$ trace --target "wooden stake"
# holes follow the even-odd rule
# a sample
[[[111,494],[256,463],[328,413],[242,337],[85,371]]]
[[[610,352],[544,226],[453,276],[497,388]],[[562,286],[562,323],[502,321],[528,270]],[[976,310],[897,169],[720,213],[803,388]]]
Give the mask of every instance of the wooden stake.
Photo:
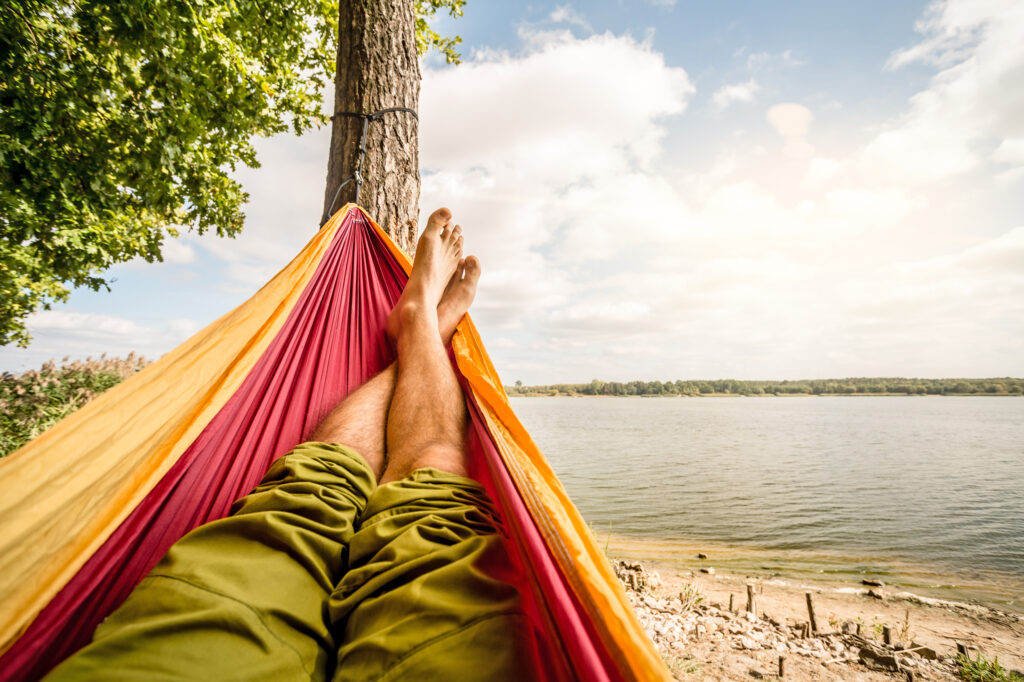
[[[883,641],[887,646],[891,646],[892,642],[892,632],[890,626],[884,624],[882,631]]]
[[[734,613],[734,594],[730,592],[729,599],[729,605],[728,609],[730,613]]]
[[[756,617],[757,613],[756,604],[756,598],[754,586],[751,584],[746,584],[747,592],[747,598],[746,611],[752,614]]]
[[[778,663],[778,678],[784,678],[785,674],[785,656],[779,656]]]
[[[809,616],[810,628],[813,633],[818,633],[818,628],[814,608],[812,597],[812,593],[806,593],[806,600]]]

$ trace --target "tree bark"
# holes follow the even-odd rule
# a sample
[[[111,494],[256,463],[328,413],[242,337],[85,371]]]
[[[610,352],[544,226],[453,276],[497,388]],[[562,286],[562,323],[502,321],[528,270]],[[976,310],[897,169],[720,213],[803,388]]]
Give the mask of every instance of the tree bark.
[[[339,36],[335,90],[335,112],[367,114],[394,107],[408,107],[417,112],[421,77],[416,46],[414,4],[412,0],[340,0],[339,5]],[[410,112],[399,111],[385,114],[379,120],[370,120],[366,126],[366,151],[361,171],[363,181],[357,202],[410,254],[415,243],[420,185],[418,162],[418,121]],[[348,202],[356,201],[356,181],[350,181],[338,192],[339,185],[357,170],[364,119],[357,117],[337,115],[333,118],[324,212],[328,217]]]

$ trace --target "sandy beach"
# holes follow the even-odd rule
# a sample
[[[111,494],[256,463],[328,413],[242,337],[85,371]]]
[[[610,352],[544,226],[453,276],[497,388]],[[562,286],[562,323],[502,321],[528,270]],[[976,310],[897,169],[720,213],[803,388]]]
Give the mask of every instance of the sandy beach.
[[[677,679],[690,680],[778,679],[780,657],[786,680],[955,680],[957,645],[966,646],[970,656],[982,655],[1012,670],[1024,670],[1024,615],[985,606],[927,597],[887,586],[812,581],[775,576],[743,575],[716,570],[710,557],[703,570],[687,570],[663,561],[615,560],[616,570],[643,625]],[[818,632],[810,631],[807,594],[811,594]],[[748,584],[754,596],[754,613],[747,614]],[[887,626],[890,644],[883,642]]]

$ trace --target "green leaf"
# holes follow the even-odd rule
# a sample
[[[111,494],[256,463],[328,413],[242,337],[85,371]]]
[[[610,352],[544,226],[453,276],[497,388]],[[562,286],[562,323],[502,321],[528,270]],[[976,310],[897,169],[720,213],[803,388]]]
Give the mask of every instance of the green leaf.
[[[321,99],[322,88],[333,76],[338,36],[338,0],[292,0],[286,3],[249,0],[123,0],[113,3],[60,0],[18,0],[0,5],[0,344],[29,342],[24,319],[34,311],[66,299],[71,286],[106,287],[104,272],[113,265],[137,257],[160,260],[162,242],[185,229],[233,237],[242,229],[247,195],[229,175],[239,165],[258,166],[252,140],[291,129],[297,134],[325,122]],[[459,38],[440,37],[428,24],[440,9],[459,17],[466,0],[412,0],[417,14],[417,41],[421,53],[433,46],[457,64]]]

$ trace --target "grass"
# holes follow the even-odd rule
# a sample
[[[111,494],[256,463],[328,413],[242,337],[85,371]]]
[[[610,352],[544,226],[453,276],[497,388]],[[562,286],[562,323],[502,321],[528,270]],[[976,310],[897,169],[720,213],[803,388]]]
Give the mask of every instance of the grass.
[[[886,624],[878,620],[878,616],[873,616],[871,624],[871,631],[870,633],[873,640],[881,639],[882,637],[883,630]]]
[[[683,612],[688,611],[704,600],[704,595],[700,588],[696,584],[689,582],[683,582],[681,586],[679,597],[682,603]]]
[[[131,353],[125,358],[107,358],[103,356],[97,360],[77,361],[69,364],[66,357],[59,368],[52,359],[39,369],[17,374],[5,373],[0,376],[0,458],[13,452],[100,394],[149,364],[143,357]]]
[[[905,611],[904,619],[894,630],[894,635],[897,641],[902,643],[906,646],[913,640],[913,633],[910,624],[910,612],[908,607]]]
[[[965,654],[959,654],[956,659],[958,677],[969,682],[1024,682],[1024,677],[1018,673],[1008,670],[1000,665],[997,658],[987,659],[979,652],[974,660]]]
[[[669,659],[665,659],[667,665],[672,673],[677,677],[681,675],[692,675],[701,674],[703,663],[689,656],[676,656]]]

